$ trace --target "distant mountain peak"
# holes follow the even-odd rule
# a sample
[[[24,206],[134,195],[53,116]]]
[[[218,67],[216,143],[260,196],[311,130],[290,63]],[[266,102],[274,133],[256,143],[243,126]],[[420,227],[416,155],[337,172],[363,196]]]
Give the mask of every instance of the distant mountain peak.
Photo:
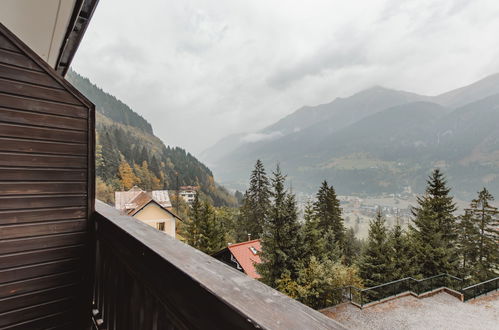
[[[395,91],[395,90],[387,88],[383,86],[379,85],[375,85],[373,86],[368,88],[363,91],[366,92],[374,92],[391,91]]]

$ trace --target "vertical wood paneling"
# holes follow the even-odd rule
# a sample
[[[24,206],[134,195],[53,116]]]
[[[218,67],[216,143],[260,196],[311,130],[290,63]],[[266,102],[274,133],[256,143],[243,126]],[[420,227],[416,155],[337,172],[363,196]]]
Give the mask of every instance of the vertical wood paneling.
[[[93,252],[92,227],[89,216],[93,212],[94,138],[94,106],[79,93],[33,52],[0,24],[0,328],[6,327],[10,329],[53,328],[84,329],[88,326],[83,320],[90,320],[90,304]]]

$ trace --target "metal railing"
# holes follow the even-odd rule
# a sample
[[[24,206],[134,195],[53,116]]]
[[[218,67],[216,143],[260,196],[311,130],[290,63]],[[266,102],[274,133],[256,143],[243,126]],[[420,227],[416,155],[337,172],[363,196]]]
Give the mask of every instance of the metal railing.
[[[408,292],[418,296],[425,293],[444,287],[458,291],[463,287],[464,280],[448,274],[441,274],[430,277],[419,280],[412,277],[408,277],[403,279],[394,281],[373,287],[367,288],[360,291],[360,301],[355,303],[361,306],[395,296]]]
[[[434,276],[422,279],[417,279],[409,277],[382,284],[377,286],[362,289],[352,286],[348,286],[335,289],[333,296],[337,298],[332,306],[346,302],[350,302],[361,308],[369,304],[376,302],[405,293],[410,293],[418,297],[424,294],[438,289],[445,288],[453,290],[462,295],[464,301],[478,297],[489,292],[498,290],[499,286],[499,277],[464,288],[466,281],[458,277],[448,274],[440,274]]]
[[[486,294],[493,291],[497,291],[499,287],[499,277],[497,277],[487,281],[472,285],[462,289],[461,292],[463,295],[464,302],[470,299],[474,299],[479,296]]]

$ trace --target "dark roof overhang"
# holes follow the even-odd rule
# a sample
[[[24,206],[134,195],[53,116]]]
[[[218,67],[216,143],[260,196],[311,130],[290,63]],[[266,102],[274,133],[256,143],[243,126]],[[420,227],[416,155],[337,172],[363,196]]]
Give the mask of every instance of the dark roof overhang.
[[[63,76],[66,74],[86,30],[97,5],[100,0],[77,0],[61,46],[55,67],[56,71]]]

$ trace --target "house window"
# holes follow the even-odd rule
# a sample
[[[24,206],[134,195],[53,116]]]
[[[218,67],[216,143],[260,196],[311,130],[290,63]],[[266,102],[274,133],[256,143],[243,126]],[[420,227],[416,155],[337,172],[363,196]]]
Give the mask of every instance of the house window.
[[[156,225],[157,229],[161,231],[165,231],[165,222],[160,222],[156,223]]]

